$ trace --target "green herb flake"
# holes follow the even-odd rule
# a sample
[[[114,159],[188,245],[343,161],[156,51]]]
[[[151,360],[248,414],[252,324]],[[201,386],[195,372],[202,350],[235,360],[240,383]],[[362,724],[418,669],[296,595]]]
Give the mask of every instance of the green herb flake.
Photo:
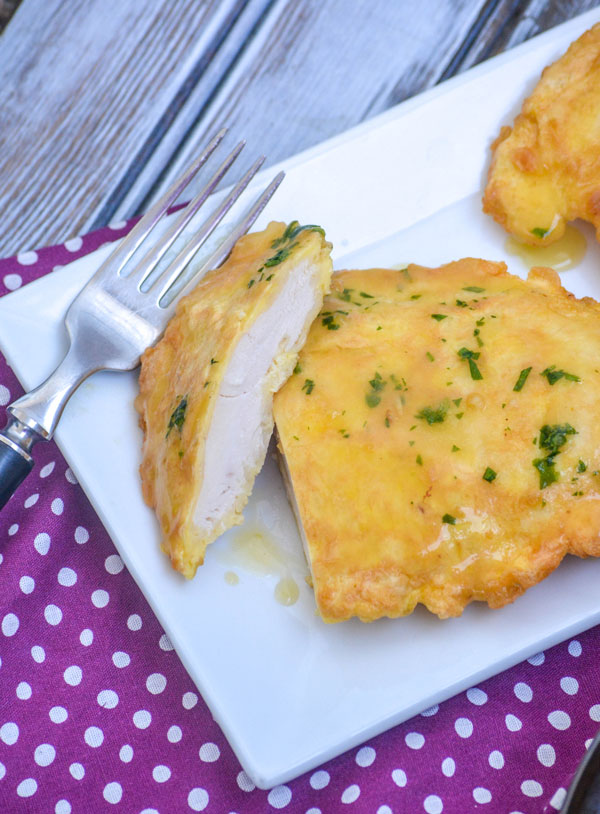
[[[569,381],[580,382],[581,380],[578,376],[568,373],[563,370],[557,370],[555,365],[552,365],[544,370],[540,375],[545,376],[547,379],[550,385],[553,385],[562,378],[564,378]]]
[[[302,368],[300,362],[297,362],[297,363],[293,370],[293,374],[298,374],[302,372]]]
[[[550,230],[540,227],[536,227],[531,230],[531,234],[540,239],[542,239],[548,234]]]
[[[540,429],[539,444],[540,448],[548,450],[550,456],[555,456],[559,452],[566,442],[568,435],[577,434],[577,432],[570,424],[566,423],[561,425],[545,425]]]
[[[210,363],[211,365],[218,364],[218,360],[211,358]]]
[[[497,474],[493,469],[488,466],[485,471],[482,477],[483,479],[484,480],[490,483],[496,479],[497,475]]]
[[[579,460],[578,463],[577,468],[577,472],[582,473],[586,471],[587,469],[587,465],[581,460]]]
[[[482,380],[483,377],[475,361],[480,357],[480,353],[468,349],[464,347],[457,351],[457,354],[460,358],[468,361],[471,378],[474,380]]]
[[[370,392],[365,395],[365,400],[367,405],[371,408],[376,407],[381,401],[381,397],[374,392]]]
[[[468,307],[468,303],[465,301],[461,301],[463,300],[456,299],[455,304],[459,307]]]
[[[454,452],[460,451],[460,448],[454,444],[453,445],[451,451]]]
[[[301,389],[307,394],[305,395],[310,395],[312,392],[314,388],[314,381],[311,379],[306,379]]]
[[[414,294],[409,298],[412,300],[417,300],[422,297],[422,294]]]
[[[516,382],[513,388],[513,392],[517,392],[521,391],[526,382],[527,379],[532,369],[531,365],[529,368],[522,369]]]
[[[247,288],[251,288],[255,283],[256,282],[254,278],[251,278],[247,285]]]
[[[329,330],[337,330],[341,327],[339,323],[335,321],[335,317],[331,314],[323,317],[322,320],[322,325],[326,327]]]
[[[431,317],[437,321],[442,321],[442,320],[447,318],[448,315],[446,315],[437,313],[435,314],[431,314]]]
[[[427,358],[432,362],[436,359],[435,358],[428,350],[426,353]]]
[[[449,514],[444,514],[442,518],[442,523],[446,524],[455,525],[456,523],[456,518],[453,516]]]
[[[339,432],[344,438],[349,438],[350,436],[346,429],[340,429]]]
[[[181,399],[171,414],[168,424],[166,436],[167,439],[171,431],[175,428],[177,428],[181,434],[183,425],[185,421],[187,407],[188,403],[187,396],[182,397],[177,397]]]
[[[362,291],[358,293],[361,297],[366,298],[373,299],[375,295],[371,295],[365,292]]]
[[[476,293],[483,293],[485,290],[485,288],[477,286],[466,286],[462,288],[462,290]]]
[[[416,463],[421,466],[423,465],[423,461],[421,456],[420,454],[416,456]]]
[[[423,408],[417,413],[415,417],[426,421],[430,425],[443,422],[446,416],[448,408],[448,402],[444,401],[436,407],[427,406]]]
[[[543,489],[550,485],[558,480],[558,475],[555,470],[554,466],[555,466],[553,458],[550,457],[546,458],[542,458],[534,459],[533,466],[539,471],[539,488]]]

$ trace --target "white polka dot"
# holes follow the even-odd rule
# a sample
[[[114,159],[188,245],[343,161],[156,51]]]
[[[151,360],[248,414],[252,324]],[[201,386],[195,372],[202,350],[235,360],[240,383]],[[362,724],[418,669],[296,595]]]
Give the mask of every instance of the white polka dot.
[[[508,714],[505,718],[505,722],[506,726],[509,731],[514,732],[519,731],[522,727],[522,723],[519,718],[512,714]]]
[[[132,631],[136,631],[142,628],[142,621],[141,617],[137,614],[133,614],[128,617],[127,623],[127,627]]]
[[[537,757],[540,763],[546,767],[550,767],[554,765],[556,758],[556,754],[554,749],[552,745],[548,744],[541,744],[537,750]]]
[[[22,576],[19,582],[19,586],[22,592],[26,595],[32,593],[35,587],[35,582],[33,578],[29,576]]]
[[[456,767],[455,762],[452,758],[448,757],[443,760],[441,765],[442,773],[447,777],[451,777],[454,775]]]
[[[134,713],[133,717],[133,721],[135,726],[140,729],[146,729],[150,725],[151,721],[151,715],[149,711],[145,710],[139,710]]]
[[[555,710],[548,715],[548,720],[551,725],[555,728],[559,730],[565,730],[569,728],[571,724],[571,720],[569,716],[566,712],[559,710]]]
[[[104,787],[103,794],[104,799],[108,802],[112,804],[116,804],[121,801],[123,792],[120,783],[116,782],[110,782]]]
[[[114,691],[109,689],[107,690],[103,690],[99,692],[97,698],[97,702],[102,708],[107,709],[114,709],[117,705],[119,701],[118,694]]]
[[[77,780],[81,780],[85,774],[85,769],[81,763],[76,762],[69,765],[69,771],[73,778]]]
[[[484,691],[476,687],[468,689],[466,694],[469,701],[475,705],[480,706],[486,703],[488,699],[487,695]]]
[[[67,710],[61,706],[55,706],[50,709],[49,714],[50,719],[53,723],[58,724],[62,723],[67,720],[68,714]]]
[[[19,728],[15,722],[7,722],[0,727],[0,739],[7,745],[11,746],[15,744],[19,736]]]
[[[0,383],[0,406],[3,406],[9,403],[10,397],[10,392],[6,386]],[[10,534],[10,529],[9,532]]]
[[[440,814],[443,810],[443,805],[442,801],[440,797],[436,795],[430,795],[425,798],[423,805],[424,810],[429,814]]]
[[[113,664],[118,668],[124,668],[130,665],[131,660],[130,656],[126,653],[122,651],[116,651],[112,657]]]
[[[51,504],[51,509],[52,513],[58,516],[62,515],[64,508],[64,504],[62,498],[55,498]]]
[[[159,783],[163,783],[169,780],[171,776],[171,771],[169,767],[165,765],[158,765],[153,768],[152,775],[154,780]]]
[[[89,539],[89,533],[83,526],[78,526],[75,531],[74,536],[75,541],[79,544],[85,544]]]
[[[20,624],[19,619],[14,613],[8,613],[3,617],[1,625],[2,633],[7,637],[11,637],[17,633]]]
[[[51,540],[49,534],[42,532],[37,534],[34,540],[34,546],[37,552],[41,555],[46,555],[49,549]]]
[[[360,788],[357,784],[353,784],[345,789],[342,794],[341,798],[341,802],[345,804],[350,804],[356,801],[360,795]]]
[[[532,699],[533,695],[533,691],[529,685],[523,682],[518,682],[514,687],[514,693],[516,697],[520,700],[525,703],[529,703]]]
[[[169,729],[167,733],[167,737],[170,743],[175,743],[181,741],[182,737],[182,731],[180,727],[176,725],[172,725]]]
[[[45,658],[45,650],[40,646],[36,645],[31,648],[31,655],[34,661],[39,664],[44,662]]]
[[[540,666],[544,663],[545,659],[545,653],[541,652],[534,655],[526,660],[533,666]]]
[[[3,779],[6,774],[6,768],[3,763],[0,762],[0,780]]]
[[[71,252],[76,252],[80,250],[83,244],[83,239],[79,236],[66,240],[64,245],[67,250]]]
[[[32,693],[32,688],[27,682],[23,681],[18,684],[16,689],[16,693],[17,697],[21,700],[30,700]]]
[[[491,802],[492,797],[491,793],[488,789],[481,787],[476,787],[473,791],[473,797],[477,803],[483,804]]]
[[[91,645],[93,641],[94,635],[92,630],[88,629],[84,629],[81,633],[79,638],[81,644],[87,647]]]
[[[126,227],[127,225],[127,221],[125,220],[119,220],[108,224],[108,227],[112,230],[120,230]],[[202,809],[197,809],[200,810]]]
[[[39,493],[35,493],[31,495],[24,501],[24,504],[23,504],[25,508],[29,508],[33,506],[38,502],[39,498]]]
[[[197,812],[204,810],[208,804],[209,800],[209,796],[205,789],[201,788],[194,788],[189,792],[187,800],[189,808]]]
[[[35,750],[34,755],[34,759],[37,764],[42,767],[49,766],[54,760],[56,756],[56,750],[51,744],[45,743],[38,746]]]
[[[585,747],[586,751],[590,746],[593,741],[593,739],[592,738],[585,740]]]
[[[62,611],[59,607],[53,604],[50,604],[45,607],[44,612],[44,616],[48,624],[55,626],[59,624],[62,620],[63,616]]]
[[[10,291],[18,289],[22,284],[22,277],[18,274],[13,273],[5,275],[3,280],[5,287]]]
[[[579,684],[577,680],[573,677],[569,676],[561,677],[560,684],[561,688],[566,694],[570,695],[574,695],[578,692]]]
[[[462,738],[467,738],[471,736],[473,732],[473,725],[470,719],[463,717],[456,719],[454,726],[456,733]]]
[[[540,797],[543,793],[543,789],[540,783],[534,780],[524,780],[521,785],[521,790],[523,794],[529,797]]]
[[[108,573],[115,575],[119,573],[123,570],[124,566],[123,562],[118,554],[114,554],[107,557],[105,561],[105,568]]]
[[[216,744],[211,742],[207,742],[200,747],[199,754],[200,759],[204,762],[214,762],[220,758],[220,752],[219,748]]]
[[[77,581],[77,576],[76,572],[72,569],[68,567],[64,567],[60,569],[57,577],[59,584],[65,587],[70,587],[74,585]]]
[[[173,650],[173,646],[167,634],[162,634],[159,640],[159,644],[160,648],[164,651],[169,651]]]
[[[420,715],[424,717],[430,717],[434,715],[438,712],[439,708],[439,705],[435,705],[421,712]]]
[[[288,805],[292,796],[291,790],[286,785],[280,785],[273,788],[269,793],[267,798],[270,805],[274,808],[281,809]]]
[[[590,707],[589,714],[590,718],[596,722],[600,722],[600,704],[596,704]]]
[[[571,656],[575,657],[579,657],[582,652],[582,646],[578,640],[572,640],[568,646],[568,651]]]
[[[255,785],[245,771],[240,771],[238,774],[236,779],[238,787],[245,792],[250,792],[255,789]]]
[[[384,804],[378,808],[376,814],[393,814],[392,809],[388,806]],[[309,814],[309,812],[306,813]]]
[[[102,589],[98,589],[93,592],[91,596],[91,600],[94,606],[98,608],[104,608],[108,604],[109,600],[109,595],[107,591]]]
[[[424,736],[420,733],[414,732],[409,732],[405,737],[405,743],[409,748],[417,750],[422,748],[425,742]]]
[[[98,727],[94,726],[89,726],[85,731],[84,735],[84,739],[88,746],[93,748],[97,748],[103,744],[104,738],[104,734],[102,730]]]
[[[23,798],[27,798],[33,796],[36,792],[38,787],[35,779],[31,778],[27,778],[20,783],[17,787],[17,795]]]
[[[329,784],[330,780],[330,776],[328,772],[324,770],[319,770],[312,774],[309,782],[312,788],[316,790],[320,790],[324,788]]]
[[[14,536],[18,530],[19,529],[19,525],[15,523],[16,524],[13,524],[9,527],[8,532],[9,536]]]
[[[407,777],[405,772],[401,769],[394,769],[392,772],[392,777],[393,781],[398,787],[402,787],[406,786],[407,782]]]
[[[39,474],[41,478],[45,478],[49,476],[53,471],[55,467],[55,462],[53,461],[43,466]]]
[[[366,767],[371,766],[377,756],[374,748],[366,746],[361,748],[357,753],[355,759],[357,764],[362,767]]]
[[[198,697],[195,693],[191,692],[186,692],[182,698],[182,704],[185,709],[191,709],[196,706],[198,701]]]
[[[148,691],[152,694],[156,695],[162,693],[166,687],[167,681],[164,675],[158,673],[154,673],[149,675],[146,681],[146,687]]]
[[[559,811],[562,807],[566,797],[567,793],[565,788],[560,787],[556,791],[550,801],[550,805],[556,810]]]
[[[78,686],[82,679],[82,671],[80,667],[76,665],[71,665],[65,670],[63,675],[65,682],[71,686]]]
[[[37,262],[38,258],[37,252],[32,250],[27,251],[23,251],[17,254],[17,260],[19,264],[24,265],[32,265]]]
[[[62,799],[56,802],[55,809],[55,814],[71,814],[72,810],[70,803],[66,799]]]
[[[77,480],[74,474],[70,468],[65,469],[65,477],[68,482],[72,484],[77,484]]]
[[[492,768],[499,769],[503,769],[505,762],[503,754],[498,750],[493,750],[489,755],[488,760],[489,764]]]
[[[133,758],[133,753],[134,755],[133,748],[128,744],[124,744],[121,748],[119,752],[119,757],[122,762],[127,763],[131,762]]]

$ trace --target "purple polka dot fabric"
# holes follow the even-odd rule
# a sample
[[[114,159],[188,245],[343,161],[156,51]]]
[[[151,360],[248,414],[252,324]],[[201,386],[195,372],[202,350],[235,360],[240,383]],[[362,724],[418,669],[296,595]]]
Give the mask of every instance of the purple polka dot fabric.
[[[164,814],[205,811],[216,814],[261,814],[282,809],[289,814],[326,814],[343,811],[374,814],[462,814],[477,810],[507,814],[536,814],[559,811],[573,774],[600,722],[600,628],[591,629],[434,708],[295,780],[268,791],[258,790],[242,769],[65,462],[53,444],[35,447],[36,467],[0,515],[0,811],[61,814],[118,811],[128,814]],[[0,294],[5,294],[126,233],[129,224],[121,223],[55,247],[22,253],[0,263]],[[0,411],[22,391],[9,367],[0,359]]]

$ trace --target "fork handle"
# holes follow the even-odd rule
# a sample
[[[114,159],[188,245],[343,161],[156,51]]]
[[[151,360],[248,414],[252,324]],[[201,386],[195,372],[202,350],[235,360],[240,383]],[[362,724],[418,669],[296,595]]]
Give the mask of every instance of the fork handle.
[[[30,454],[4,433],[0,433],[0,509],[4,506],[17,488],[32,469],[34,462]]]

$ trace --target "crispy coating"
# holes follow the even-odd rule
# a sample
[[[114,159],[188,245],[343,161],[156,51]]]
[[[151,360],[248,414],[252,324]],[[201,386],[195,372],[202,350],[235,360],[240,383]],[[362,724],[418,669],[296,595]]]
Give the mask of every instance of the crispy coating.
[[[299,227],[291,238],[286,237],[295,222],[286,229],[285,224],[273,222],[263,231],[246,235],[236,243],[229,258],[220,268],[207,274],[189,295],[182,299],[161,340],[143,354],[136,407],[144,434],[143,457],[140,469],[144,499],[156,512],[162,535],[162,547],[171,559],[174,569],[191,578],[202,563],[207,545],[228,528],[243,521],[241,513],[264,458],[273,423],[271,408],[272,394],[293,371],[298,350],[328,288],[331,274],[330,245],[317,227]],[[231,404],[247,383],[259,416],[250,412],[251,402],[242,401],[242,412],[218,439],[220,457],[225,461],[232,456],[243,463],[243,471],[238,482],[219,482],[222,496],[234,492],[234,500],[224,512],[211,504],[211,514],[197,516],[204,484],[218,475],[213,471],[205,472],[209,436],[214,430],[215,408],[224,410],[223,399]],[[268,356],[260,381],[245,382],[244,374],[258,377],[253,368],[270,337],[259,335],[247,346],[252,330],[273,304],[280,305],[282,295],[300,272],[310,284],[312,301],[301,317],[306,323],[298,339],[285,335],[273,356]],[[227,379],[242,339],[248,359],[242,371],[237,366],[233,382]],[[232,478],[225,463],[225,475]],[[254,384],[260,392],[254,396]]]
[[[544,70],[540,80],[511,127],[503,127],[492,147],[492,160],[483,200],[483,209],[509,232],[525,242],[536,245],[548,245],[563,236],[566,223],[579,217],[593,224],[600,240],[600,24],[596,24],[573,43],[562,57]]]
[[[410,614],[419,602],[442,618],[459,615],[470,600],[481,600],[496,608],[507,604],[550,573],[567,553],[600,556],[600,426],[596,418],[600,394],[600,305],[589,299],[578,300],[561,287],[557,274],[549,269],[532,269],[527,282],[507,273],[505,264],[466,259],[434,269],[410,265],[407,270],[344,271],[334,275],[332,288],[299,356],[299,370],[275,396],[274,410],[285,474],[307,550],[318,608],[325,621],[334,622],[356,616],[365,621]]]

